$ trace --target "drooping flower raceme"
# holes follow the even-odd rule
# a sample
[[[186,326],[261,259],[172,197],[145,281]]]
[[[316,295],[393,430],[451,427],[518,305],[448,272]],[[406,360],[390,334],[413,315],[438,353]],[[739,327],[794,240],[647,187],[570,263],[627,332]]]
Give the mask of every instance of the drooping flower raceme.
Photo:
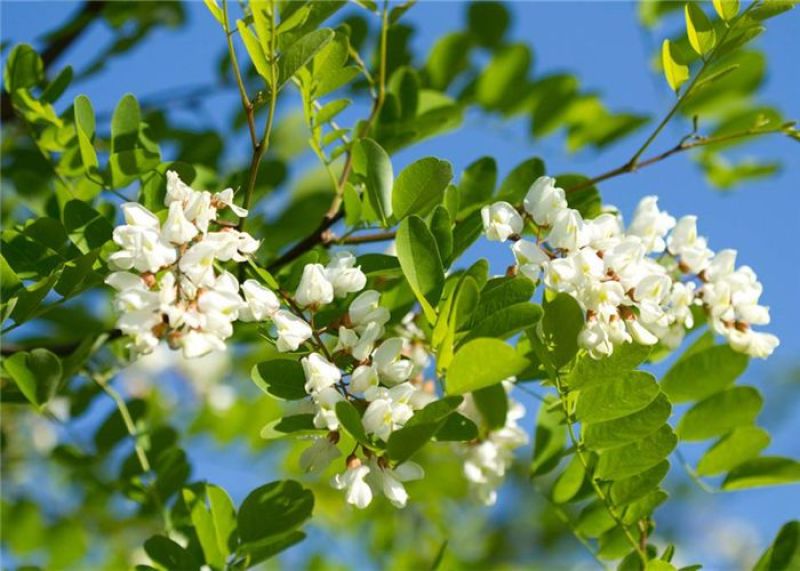
[[[706,238],[698,235],[695,216],[686,216],[678,220],[659,208],[656,196],[647,196],[641,200],[627,229],[618,213],[609,211],[586,221],[577,210],[568,207],[565,193],[551,177],[540,177],[531,187],[524,201],[522,214],[503,201],[483,208],[484,233],[491,240],[514,240],[512,247],[518,272],[534,281],[542,281],[547,289],[568,294],[577,301],[586,316],[584,326],[579,335],[579,343],[595,359],[611,355],[617,345],[632,342],[647,345],[662,344],[670,348],[677,347],[694,324],[693,307],[703,308],[712,331],[725,337],[732,349],[757,357],[768,357],[780,342],[774,335],[753,330],[752,326],[769,324],[769,309],[759,304],[762,287],[753,271],[747,266],[735,267],[736,251],[725,250],[715,253],[708,248]],[[535,242],[523,237],[525,220],[529,220],[537,238]]]
[[[505,474],[512,462],[514,449],[528,444],[528,435],[516,422],[525,415],[525,408],[508,395],[509,403],[504,427],[487,431],[484,426],[485,436],[473,442],[457,444],[458,450],[464,458],[464,474],[469,482],[472,493],[484,505],[493,505],[497,498],[497,489],[502,483]],[[480,427],[484,422],[471,394],[467,394],[458,411]],[[514,378],[502,382],[505,392],[510,394]]]
[[[114,304],[120,315],[117,325],[122,332],[131,338],[131,348],[136,355],[150,353],[164,338],[172,348],[181,348],[185,357],[197,357],[225,347],[225,340],[233,334],[233,322],[240,318],[255,319],[274,314],[276,300],[254,282],[243,284],[244,300],[237,278],[230,273],[216,269],[215,263],[233,260],[241,263],[257,250],[259,243],[248,234],[219,223],[217,214],[227,208],[240,217],[247,216],[247,210],[233,205],[233,189],[227,189],[217,194],[195,190],[184,183],[174,171],[168,171],[165,204],[167,211],[163,225],[156,215],[138,203],[126,203],[121,206],[125,223],[115,228],[113,238],[120,249],[109,256],[109,265],[116,270],[105,279],[117,292]]]

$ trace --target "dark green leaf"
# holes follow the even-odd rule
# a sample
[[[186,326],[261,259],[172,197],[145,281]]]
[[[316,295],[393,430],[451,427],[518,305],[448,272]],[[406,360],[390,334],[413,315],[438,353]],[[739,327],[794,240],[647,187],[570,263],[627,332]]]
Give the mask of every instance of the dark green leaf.
[[[307,396],[304,386],[306,381],[303,368],[300,362],[288,359],[275,359],[255,365],[251,372],[251,377],[255,384],[265,392],[280,399],[291,400],[299,400]]]
[[[589,424],[615,420],[629,415],[645,408],[654,400],[659,393],[659,388],[652,374],[641,371],[633,371],[602,384],[596,384],[580,391],[575,412],[576,418],[582,423]]]
[[[271,482],[254,490],[244,500],[237,515],[238,533],[243,542],[253,542],[276,536],[280,536],[299,527],[303,522],[311,516],[314,505],[314,497],[311,491],[303,488],[298,482],[290,480]]]
[[[761,486],[797,483],[800,479],[800,463],[793,459],[781,457],[765,456],[750,460],[738,466],[729,473],[722,484],[722,490],[737,490]]]
[[[601,450],[618,446],[643,438],[653,433],[667,421],[671,412],[671,406],[667,398],[662,393],[643,409],[628,416],[585,426],[583,430],[583,440],[588,449]]]
[[[500,428],[505,425],[508,408],[508,399],[505,388],[501,382],[475,391],[472,394],[476,406],[487,425],[490,430]]]
[[[616,480],[629,477],[640,473],[660,463],[674,449],[677,442],[677,438],[670,427],[665,424],[661,429],[639,441],[609,450],[601,454],[595,472],[595,477],[606,480]]]
[[[753,571],[791,571],[800,568],[800,521],[794,520],[783,525],[773,543],[760,558],[753,569]]]
[[[697,465],[697,474],[703,476],[712,476],[729,471],[746,461],[758,456],[761,451],[767,447],[770,441],[769,433],[760,427],[752,426],[744,426],[735,429],[723,437],[707,450]]]
[[[444,282],[444,274],[440,254],[434,238],[427,226],[422,219],[416,216],[411,216],[403,220],[398,227],[396,238],[397,256],[406,279],[421,305],[429,322],[434,323],[436,314],[434,308],[440,299]]]

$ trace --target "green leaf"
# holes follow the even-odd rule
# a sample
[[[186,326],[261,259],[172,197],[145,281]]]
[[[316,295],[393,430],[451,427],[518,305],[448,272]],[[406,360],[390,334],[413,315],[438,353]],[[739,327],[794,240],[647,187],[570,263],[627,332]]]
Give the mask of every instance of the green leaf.
[[[261,438],[268,440],[282,438],[289,435],[303,437],[301,436],[318,435],[327,432],[323,429],[320,429],[315,426],[313,420],[315,414],[296,414],[283,417],[272,421],[263,427],[260,433]]]
[[[447,419],[455,411],[462,401],[462,397],[447,397],[431,403],[415,413],[403,427],[391,434],[387,443],[387,453],[390,459],[398,464],[405,462],[419,450],[444,427]]]
[[[299,527],[303,522],[311,516],[314,505],[314,497],[311,491],[303,488],[297,481],[285,480],[270,483],[255,489],[244,499],[237,515],[238,533],[243,543],[260,541],[273,536],[280,536]]]
[[[123,151],[110,155],[109,160],[109,168],[111,176],[111,188],[123,188],[127,186],[137,179],[156,168],[160,162],[159,154],[140,148]]]
[[[88,97],[84,95],[78,95],[74,101],[74,116],[78,140],[81,159],[85,170],[90,173],[99,166],[96,153],[93,143],[95,134],[95,119],[93,107]]]
[[[388,219],[393,215],[392,200],[392,193],[394,178],[391,160],[385,150],[372,139],[367,138],[359,141],[356,152],[361,154],[363,162],[367,197],[372,208],[384,226],[388,226]]]
[[[533,183],[537,179],[545,174],[545,164],[540,158],[534,157],[515,166],[512,170],[505,178],[498,189],[497,200],[504,200],[513,204],[521,204]]]
[[[181,495],[188,512],[204,556],[204,561],[214,568],[223,568],[228,551],[221,551],[216,532],[214,521],[205,503],[205,486],[201,484],[193,489],[189,486],[183,489]]]
[[[557,466],[562,456],[567,440],[567,431],[564,422],[564,415],[560,407],[554,407],[556,401],[554,397],[546,397],[545,401],[540,405],[537,416],[533,447],[533,456],[531,464],[531,476],[538,476],[548,473]]]
[[[111,125],[111,154],[132,150],[136,147],[140,129],[141,118],[139,105],[137,99],[132,94],[128,93],[120,100],[113,113]]]
[[[264,49],[257,38],[243,20],[237,20],[237,28],[253,65],[257,72],[271,88],[272,77],[271,68],[268,62]]]
[[[525,369],[529,364],[528,360],[517,354],[513,347],[497,339],[487,338],[478,338],[470,341],[462,346],[455,354],[447,372],[446,387],[448,394],[462,394],[495,384],[516,375]]]
[[[728,387],[744,372],[748,363],[748,357],[741,353],[734,351],[727,345],[718,345],[697,352],[675,363],[664,376],[661,382],[663,391],[669,396],[672,402],[679,403],[702,399]]]
[[[38,53],[28,44],[17,44],[11,51],[7,57],[3,75],[3,81],[5,89],[9,94],[19,89],[24,89],[34,87],[41,83],[44,78],[44,65],[42,60]]]
[[[613,505],[622,506],[635,501],[645,496],[653,490],[657,488],[660,483],[666,476],[670,467],[668,460],[663,460],[654,466],[642,472],[632,476],[615,481],[610,488],[610,495]]]
[[[493,1],[470,3],[467,15],[468,29],[474,40],[483,47],[492,48],[501,44],[510,23],[510,16],[507,9],[502,3]]]
[[[791,571],[800,568],[800,521],[794,520],[783,525],[780,530],[774,541],[760,558],[754,567],[752,571]]]
[[[315,119],[316,125],[321,125],[330,121],[350,105],[352,101],[348,99],[337,99],[323,105],[316,114]]]
[[[493,157],[483,157],[472,163],[463,171],[458,186],[458,199],[459,205],[458,210],[461,215],[480,207],[491,198],[497,179],[497,165]]]
[[[278,88],[280,88],[296,74],[298,70],[308,63],[314,56],[334,38],[335,34],[331,29],[324,28],[315,30],[300,38],[285,50],[278,62],[279,74],[279,83]]]
[[[759,5],[748,11],[748,18],[758,21],[762,21],[776,16],[795,7],[796,1],[794,0],[766,0]]]
[[[614,527],[617,524],[610,514],[607,507],[601,502],[597,501],[586,506],[580,513],[575,524],[575,531],[585,536],[592,537],[597,537]]]
[[[700,55],[708,54],[714,47],[716,43],[716,37],[714,28],[707,16],[697,3],[690,2],[685,5],[685,14],[687,34],[691,47]]]
[[[71,83],[73,78],[73,70],[71,66],[65,66],[53,80],[49,82],[47,86],[43,91],[40,97],[41,101],[52,104],[55,103]]]
[[[673,91],[677,92],[680,88],[689,78],[689,70],[688,65],[679,64],[674,53],[674,47],[667,38],[662,42],[662,66],[665,77],[670,87]]]
[[[432,157],[427,157],[414,162],[401,171],[395,182],[392,197],[392,205],[394,214],[399,221],[412,214],[423,216],[432,210],[434,206],[441,203],[445,189],[452,179],[452,168],[449,162]]]
[[[761,486],[795,483],[800,481],[800,463],[793,459],[781,457],[763,456],[745,462],[729,472],[722,484],[722,490],[737,490]]]
[[[658,464],[667,457],[677,444],[677,438],[669,426],[665,425],[654,433],[636,442],[608,450],[600,455],[595,472],[595,477],[606,480],[616,480],[629,477],[641,473]]]
[[[696,473],[701,476],[711,476],[730,471],[744,462],[758,456],[762,450],[766,448],[770,441],[770,434],[760,427],[752,426],[744,426],[735,429],[723,437],[707,450],[698,463]]]
[[[582,423],[588,424],[609,421],[624,417],[643,409],[653,402],[659,393],[659,388],[652,374],[641,371],[633,371],[602,384],[596,384],[580,391],[575,412],[576,418]]]
[[[488,109],[504,109],[518,101],[520,83],[524,81],[531,63],[531,56],[530,49],[526,44],[518,43],[508,45],[498,48],[478,79],[475,89],[475,97],[478,103]]]
[[[541,320],[543,313],[542,307],[537,304],[526,302],[522,302],[503,308],[492,314],[473,326],[463,342],[480,337],[493,337],[499,339],[506,339],[520,332],[533,326]]]
[[[446,268],[452,254],[453,244],[452,224],[450,215],[444,206],[438,204],[435,208],[431,216],[429,224],[429,228],[435,240],[442,259],[443,264]]]
[[[220,552],[227,555],[233,551],[238,540],[238,536],[236,532],[236,513],[232,500],[224,489],[216,485],[210,484],[206,484],[206,494],[208,498],[209,507],[215,529],[218,547]]]
[[[38,407],[42,407],[53,397],[60,382],[62,374],[61,362],[55,354],[43,348],[37,348],[27,352],[17,352],[3,360],[3,368],[15,382],[25,397],[33,404]]]
[[[713,5],[715,10],[721,19],[728,22],[734,18],[738,14],[739,8],[739,0],[712,0]]]
[[[364,429],[361,416],[354,406],[349,402],[344,400],[337,403],[335,408],[337,417],[343,429],[359,443],[369,447],[373,447]]]
[[[559,368],[569,363],[578,351],[578,336],[584,324],[583,311],[573,297],[565,293],[558,293],[554,298],[544,300],[543,306],[544,310],[541,327],[541,341],[549,353],[554,365]]]
[[[535,285],[531,280],[523,276],[496,278],[487,283],[482,289],[478,305],[472,315],[472,325],[477,325],[503,309],[519,303],[528,302],[531,298],[535,290]]]
[[[206,7],[217,22],[222,25],[224,24],[224,17],[223,13],[221,9],[215,0],[203,0]]]
[[[627,343],[616,347],[612,355],[603,359],[593,359],[587,354],[581,355],[567,378],[567,384],[572,389],[582,389],[600,384],[604,384],[612,381],[620,376],[632,371],[645,361],[651,350],[650,347],[634,343]]]
[[[307,396],[304,386],[306,381],[302,365],[298,361],[287,359],[276,359],[256,364],[251,371],[251,377],[254,383],[265,392],[280,399],[289,400],[300,400]]]
[[[148,556],[156,563],[163,566],[167,569],[194,569],[200,566],[194,559],[190,552],[172,540],[162,535],[155,535],[146,540],[144,544],[144,549]]]
[[[555,503],[566,503],[576,496],[582,487],[585,479],[585,468],[579,456],[575,454],[567,465],[564,470],[555,481],[552,492],[552,498]]]
[[[445,422],[435,435],[436,440],[442,442],[448,441],[463,442],[467,442],[476,439],[479,434],[478,429],[474,422],[458,412],[454,412],[446,418]]]
[[[439,251],[434,238],[424,221],[417,216],[411,216],[402,220],[397,230],[396,239],[397,256],[404,274],[412,290],[420,303],[429,322],[433,323],[437,317],[434,308],[441,297],[444,281],[444,274]]]
[[[667,421],[671,412],[671,406],[668,399],[661,393],[651,403],[641,410],[630,415],[600,423],[590,424],[583,428],[583,439],[587,448],[594,450],[601,450],[616,447],[645,437],[653,433]]]
[[[763,404],[763,399],[757,390],[752,387],[740,386],[731,388],[713,395],[697,403],[682,416],[677,428],[677,432],[682,439],[687,441],[708,439],[723,434],[733,428],[750,424],[754,421]]]
[[[639,521],[649,516],[654,512],[656,508],[667,500],[669,496],[665,491],[658,489],[650,492],[641,498],[627,506],[622,518],[624,524],[629,525],[634,525]]]
[[[440,91],[444,91],[460,73],[468,67],[471,44],[469,36],[462,32],[453,32],[441,36],[432,47],[425,67],[425,71],[431,87]]]
[[[498,383],[475,391],[472,394],[474,402],[478,410],[485,421],[487,426],[490,430],[501,428],[505,425],[508,408],[508,397],[505,389],[502,383]]]

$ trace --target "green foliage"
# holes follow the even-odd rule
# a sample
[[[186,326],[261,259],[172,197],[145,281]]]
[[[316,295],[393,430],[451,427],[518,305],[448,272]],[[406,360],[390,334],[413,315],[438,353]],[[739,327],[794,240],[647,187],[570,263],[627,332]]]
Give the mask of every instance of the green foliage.
[[[3,496],[3,550],[19,568],[126,568],[142,545],[149,562],[138,569],[247,569],[258,565],[305,539],[302,527],[313,514],[327,541],[354,534],[361,563],[407,569],[528,565],[522,545],[537,544],[536,565],[564,564],[561,536],[569,530],[601,560],[620,560],[619,569],[671,570],[675,547],[657,548],[655,512],[667,500],[669,455],[685,441],[705,446],[692,478],[712,478],[721,491],[794,483],[800,479],[798,461],[769,454],[770,433],[755,424],[764,400],[755,388],[736,384],[749,360],[706,333],[677,357],[659,382],[645,368],[671,351],[624,343],[608,358],[594,359],[578,347],[587,312],[568,294],[537,293],[537,283],[512,271],[490,278],[500,260],[471,260],[465,255],[484,232],[480,209],[501,199],[519,208],[535,179],[548,174],[567,190],[568,205],[588,220],[602,214],[604,182],[689,150],[711,184],[727,189],[781,170],[774,159],[727,157],[756,136],[799,136],[793,122],[758,98],[768,72],[766,56],[752,44],[793,1],[713,0],[713,5],[643,2],[638,13],[648,29],[667,19],[681,24],[677,36],[658,39],[654,63],[678,98],[632,160],[603,174],[549,173],[542,158],[532,157],[501,173],[505,157],[478,156],[459,173],[420,143],[456,130],[464,120],[510,130],[525,122],[531,142],[555,134],[569,152],[603,149],[641,131],[650,118],[640,111],[617,112],[569,71],[542,73],[559,62],[539,60],[531,44],[511,35],[519,6],[470,2],[426,54],[418,53],[413,1],[397,4],[257,0],[241,3],[206,0],[207,16],[219,24],[219,78],[175,105],[212,104],[212,91],[238,92],[237,110],[222,131],[181,121],[165,100],[128,93],[107,110],[95,92],[64,101],[64,94],[87,91],[90,77],[164,27],[179,27],[186,20],[182,4],[86,3],[58,29],[43,35],[41,56],[30,44],[5,45],[3,112],[3,225],[0,264],[0,311],[3,317],[3,466],[14,476]],[[302,359],[313,347],[347,375],[371,361],[342,348],[342,327],[364,335],[348,311],[356,292],[338,296],[309,319],[317,334],[288,355],[276,353],[272,323],[238,324],[228,341],[235,358],[223,387],[210,361],[183,375],[213,380],[174,387],[176,375],[131,367],[129,337],[115,327],[106,279],[121,202],[138,201],[163,221],[169,170],[196,188],[235,189],[234,201],[251,211],[245,222],[225,212],[214,232],[243,227],[263,244],[245,263],[218,260],[216,270],[256,281],[290,301],[306,263],[328,264],[332,247],[355,246],[358,265],[390,314],[384,335],[406,337],[403,358],[425,352],[433,361],[414,365],[415,398],[444,394],[401,421],[385,439],[366,431],[367,398],[346,394],[331,411],[333,431],[310,411]],[[225,489],[207,482],[185,447],[190,436],[248,448],[248,459],[266,456],[273,472],[292,472],[313,439],[336,448],[342,457],[322,475],[276,481],[251,490],[237,510]],[[505,477],[513,480],[524,523],[501,516],[476,535],[466,503],[464,461],[484,445],[532,430],[532,455],[527,473],[508,461]],[[326,484],[361,449],[376,497],[387,490],[374,482],[411,459],[429,474],[413,491],[415,505],[400,514],[372,506],[365,515],[346,509]],[[798,523],[789,522],[757,563],[756,569],[792,569],[798,565]],[[88,60],[55,69],[52,62],[99,20],[112,38]],[[511,398],[523,391],[541,400],[534,426],[527,426]],[[63,481],[81,497],[80,505],[48,504],[39,491],[60,493]],[[674,130],[672,121],[682,122],[685,136],[663,156],[649,154]],[[48,469],[41,491],[19,483],[33,462]],[[334,568],[326,553],[302,560],[309,569]],[[396,255],[366,245],[395,237]],[[241,138],[252,145],[244,160],[229,151]],[[524,238],[541,230],[526,216]],[[158,377],[142,388],[136,375]]]

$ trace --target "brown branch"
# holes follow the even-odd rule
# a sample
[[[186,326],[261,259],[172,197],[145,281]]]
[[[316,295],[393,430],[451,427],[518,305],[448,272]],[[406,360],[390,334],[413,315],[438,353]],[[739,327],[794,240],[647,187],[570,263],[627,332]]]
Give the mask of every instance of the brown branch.
[[[336,243],[343,244],[362,244],[386,241],[394,239],[396,235],[396,231],[392,230],[380,232],[369,234],[358,236],[347,236],[337,240]]]
[[[88,28],[90,23],[100,15],[107,2],[106,0],[85,2],[69,23],[61,29],[61,33],[53,37],[41,52],[45,72]],[[9,94],[4,91],[0,97],[0,120],[4,124],[12,122],[16,119]]]
[[[740,132],[717,137],[704,137],[691,140],[684,140],[670,149],[652,157],[635,163],[630,161],[618,167],[572,186],[565,189],[566,193],[576,192],[593,186],[598,183],[623,174],[634,172],[640,169],[657,163],[673,155],[696,148],[748,137],[754,137],[783,132],[792,124],[785,124],[776,128],[767,130],[761,129],[750,129]]]

